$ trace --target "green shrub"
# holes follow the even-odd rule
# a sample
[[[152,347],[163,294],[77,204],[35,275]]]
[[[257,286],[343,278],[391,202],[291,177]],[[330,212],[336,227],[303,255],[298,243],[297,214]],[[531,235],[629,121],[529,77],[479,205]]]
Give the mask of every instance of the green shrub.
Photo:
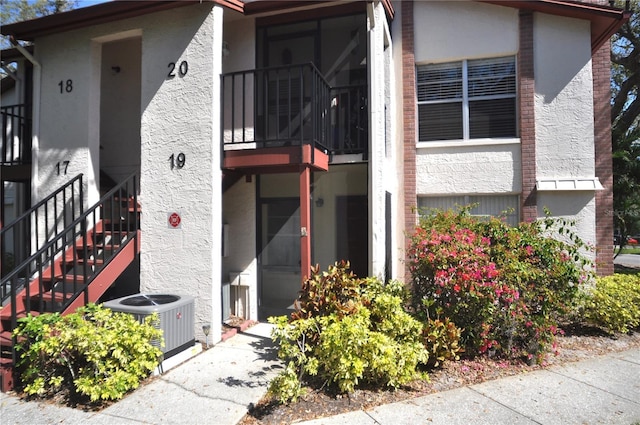
[[[421,324],[403,310],[406,292],[399,282],[389,282],[386,286],[375,278],[359,279],[349,272],[347,263],[339,263],[320,274],[314,268],[315,274],[306,281],[300,299],[300,309],[293,314],[291,319],[285,316],[270,318],[270,322],[275,324],[273,339],[279,348],[278,355],[286,364],[286,369],[270,383],[269,392],[283,403],[294,401],[303,394],[303,384],[317,383],[342,392],[352,392],[359,385],[389,386],[396,387],[419,377],[418,364],[426,364],[429,356],[421,341]]]
[[[547,218],[511,228],[499,219],[478,220],[468,214],[469,208],[463,208],[460,212],[436,211],[421,220],[412,237],[408,253],[414,298],[412,304],[422,321],[437,317],[449,318],[462,329],[462,343],[467,354],[471,355],[494,352],[505,357],[535,357],[539,362],[553,345],[558,328],[558,319],[573,309],[580,285],[590,277],[589,261],[581,254],[588,248],[571,230],[572,223],[562,220]]]
[[[340,315],[347,315],[355,312],[355,303],[360,297],[360,292],[364,281],[357,278],[349,268],[349,262],[342,261],[334,266],[329,267],[327,271],[321,272],[317,266],[311,268],[311,276],[303,282],[299,297],[296,303],[296,310],[292,314],[292,320],[326,315],[333,313]]]
[[[138,387],[139,383],[158,365],[161,351],[151,343],[162,341],[162,331],[153,327],[153,322],[158,320],[156,314],[148,317],[140,324],[131,314],[115,313],[98,305],[90,304],[65,317],[57,314],[42,314],[21,319],[14,333],[18,340],[17,351],[19,358],[17,365],[24,391],[28,394],[46,397],[65,390],[70,397],[87,397],[92,402],[120,399],[130,390]]]
[[[443,320],[437,319],[428,319],[423,329],[423,342],[429,353],[427,366],[432,367],[440,367],[445,361],[452,360],[459,360],[459,354],[464,350],[459,344],[461,336],[461,330],[451,321],[447,317]]]
[[[583,314],[586,320],[611,332],[619,332],[626,333],[640,325],[640,275],[632,275],[617,274],[610,276],[597,278],[595,287],[586,294]]]

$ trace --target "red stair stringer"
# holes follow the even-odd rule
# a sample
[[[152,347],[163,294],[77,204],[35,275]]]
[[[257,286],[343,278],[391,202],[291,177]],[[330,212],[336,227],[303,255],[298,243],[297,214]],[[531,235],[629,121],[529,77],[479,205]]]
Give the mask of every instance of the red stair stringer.
[[[138,229],[136,239],[130,239],[123,248],[100,272],[89,285],[88,290],[88,296],[89,302],[96,302],[135,259],[140,250],[141,233]],[[84,305],[84,295],[80,295],[61,313],[65,315],[73,312],[78,308]]]
[[[63,257],[66,258],[67,263],[69,263],[69,258],[74,258],[74,251],[84,242],[82,237],[66,249],[65,255],[59,257],[54,261],[53,265],[46,268],[42,271],[41,275],[32,280],[29,285],[29,293],[31,297],[42,296],[40,289],[40,281],[48,281],[62,273],[62,269]],[[26,309],[26,287],[16,294],[16,314],[18,318],[25,317],[28,313]],[[5,322],[11,320],[11,303],[9,303],[0,309],[0,332],[6,331],[6,326]],[[101,232],[103,228],[102,222],[98,222],[95,227],[87,232],[86,238],[87,242],[93,240],[94,234]],[[4,346],[4,340],[0,340]]]
[[[129,239],[125,245],[98,274],[88,286],[88,302],[96,302],[134,260],[140,251],[141,237],[141,231],[137,230],[136,238]],[[7,324],[11,319],[11,302],[0,309],[0,350],[11,349],[12,344],[11,329]],[[13,365],[10,358],[0,357],[0,391],[7,392],[13,388]],[[22,289],[16,296],[16,312],[18,318],[24,317],[29,313],[35,315],[39,313],[33,311],[27,312],[25,300],[26,289]],[[60,314],[64,315],[69,314],[85,304],[85,297],[82,293]],[[40,281],[43,277],[35,278],[29,285],[30,297],[40,295]],[[59,273],[61,268],[62,258],[58,258],[53,266],[53,274],[50,267],[43,271],[42,276],[53,276]],[[101,224],[87,233],[88,240],[92,240],[94,232],[102,231]],[[77,246],[77,244],[69,248],[65,254],[67,256],[72,255]]]

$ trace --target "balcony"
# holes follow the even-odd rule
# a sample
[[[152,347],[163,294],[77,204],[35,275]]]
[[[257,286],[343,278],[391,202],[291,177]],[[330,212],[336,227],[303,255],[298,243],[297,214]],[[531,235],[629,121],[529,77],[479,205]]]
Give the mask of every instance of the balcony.
[[[253,173],[266,172],[282,172],[298,170],[300,165],[306,165],[317,170],[327,170],[330,156],[355,153],[366,154],[367,138],[367,117],[366,86],[331,87],[312,63],[300,65],[284,66],[235,72],[222,75],[222,110],[223,168]]]
[[[0,165],[2,165],[2,181],[11,181],[28,180],[30,177],[30,168],[32,155],[31,148],[31,133],[30,106],[23,104],[18,105],[2,106],[0,109],[0,114],[2,121],[2,139]]]

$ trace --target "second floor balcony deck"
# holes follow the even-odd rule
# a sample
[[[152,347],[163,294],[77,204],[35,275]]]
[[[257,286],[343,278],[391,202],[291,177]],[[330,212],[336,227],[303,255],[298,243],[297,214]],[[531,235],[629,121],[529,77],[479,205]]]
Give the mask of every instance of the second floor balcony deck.
[[[223,169],[247,169],[256,168],[264,171],[268,168],[277,171],[285,171],[289,168],[294,169],[302,163],[318,169],[326,170],[331,156],[346,154],[362,154],[366,159],[368,135],[367,85],[331,87],[313,64],[307,64],[258,69],[230,73],[222,75],[222,109]]]

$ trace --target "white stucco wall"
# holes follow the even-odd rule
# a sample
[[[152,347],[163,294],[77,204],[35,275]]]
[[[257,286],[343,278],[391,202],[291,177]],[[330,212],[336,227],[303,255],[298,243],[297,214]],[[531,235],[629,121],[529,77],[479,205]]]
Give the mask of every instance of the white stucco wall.
[[[416,180],[417,194],[422,195],[519,193],[522,185],[521,173],[520,144],[501,144],[493,145],[460,146],[418,149],[416,161],[417,173]]]
[[[445,62],[464,59],[487,58],[518,54],[518,11],[512,8],[468,2],[416,2],[414,8],[415,62],[422,63]],[[521,191],[521,168],[519,139],[503,141],[474,140],[419,143],[416,155],[416,187],[418,195],[517,193]]]
[[[537,198],[538,202],[538,214],[540,218],[545,216],[544,208],[547,207],[553,216],[575,221],[575,226],[573,229],[580,238],[585,242],[594,246],[596,242],[595,235],[595,198],[592,191],[564,192],[538,192]],[[595,261],[595,252],[588,252],[587,255]]]
[[[594,176],[593,117],[593,101],[591,72],[590,25],[585,21],[541,14],[536,14],[534,24],[535,104],[536,130],[536,170],[538,178],[588,178]],[[415,46],[416,63],[443,62],[454,60],[516,54],[518,46],[518,13],[516,9],[465,2],[417,2],[415,8]],[[428,143],[419,143],[417,153],[417,193],[424,195],[520,193],[521,189],[521,157],[519,141],[515,139],[501,145],[490,141],[471,141]],[[544,215],[543,207],[548,207],[553,215],[575,218],[578,222],[578,234],[587,241],[595,242],[595,220],[593,196],[592,192],[538,192],[538,203],[540,216]]]
[[[221,69],[222,28],[223,11],[208,2],[49,36],[36,40],[38,59],[42,65],[42,99],[40,119],[40,148],[37,159],[36,185],[43,196],[62,183],[63,177],[56,175],[55,163],[69,159],[68,177],[83,171],[89,182],[87,193],[90,202],[98,199],[97,179],[99,168],[100,116],[100,93],[102,44],[137,34],[142,37],[141,78],[141,185],[139,199],[142,205],[141,292],[185,293],[196,296],[196,338],[203,339],[202,324],[220,322],[221,244],[221,178],[219,148],[219,76]],[[169,63],[179,66],[182,61],[188,61],[188,73],[168,79]],[[185,167],[179,169],[170,167],[169,157],[181,153],[186,157]],[[170,230],[167,219],[172,211],[182,215],[181,228]],[[211,341],[220,340],[220,328],[212,325]],[[66,80],[72,80],[72,91],[66,92]],[[60,94],[60,80],[64,90]]]
[[[516,53],[518,49],[518,13],[517,9],[477,3],[466,1],[416,1],[414,5],[414,51],[416,63],[443,62],[458,60],[502,56]],[[398,3],[398,9],[402,6]]]
[[[97,156],[91,154],[90,148],[96,148],[99,140],[91,135],[98,129],[99,121],[94,114],[100,105],[91,105],[93,93],[92,84],[100,76],[95,74],[93,59],[94,52],[89,30],[78,30],[71,35],[67,33],[58,34],[35,40],[37,45],[36,58],[42,66],[40,96],[41,94],[38,147],[33,185],[38,197],[44,197],[79,173],[84,173],[86,187],[85,194],[90,203],[98,200],[96,177],[98,171]],[[69,160],[67,171],[59,174],[57,164]]]
[[[403,220],[404,214],[398,212],[398,206],[405,204],[400,202],[404,179],[401,165],[404,155],[398,153],[398,148],[403,147],[402,138],[398,137],[398,129],[402,127],[403,120],[397,121],[395,117],[396,110],[401,109],[402,103],[398,104],[396,95],[397,89],[396,82],[402,80],[401,73],[398,78],[394,64],[394,46],[395,42],[391,30],[384,20],[385,30],[383,42],[384,76],[384,101],[386,106],[382,112],[382,117],[385,147],[384,151],[383,180],[385,184],[385,191],[390,194],[389,217],[387,216],[386,205],[384,215],[391,230],[390,239],[385,241],[390,253],[389,264],[391,270],[386,273],[392,280],[404,275],[404,258],[399,251],[399,247],[403,246],[403,242],[399,242],[398,238],[404,234],[404,224]]]
[[[102,49],[100,98],[100,168],[117,183],[122,181],[135,172],[139,175],[140,163],[140,116],[141,112],[140,101],[141,71],[141,34],[132,37],[103,44]]]
[[[245,74],[245,80],[239,74],[233,84],[231,78],[225,79],[224,93],[225,121],[224,128],[225,132],[223,137],[226,142],[243,142],[243,131],[246,140],[254,139],[253,106],[253,94],[254,90],[253,73]],[[255,19],[251,17],[246,17],[234,11],[225,11],[225,18],[223,35],[227,53],[222,60],[223,73],[251,70],[255,68],[256,53],[255,44],[256,37],[255,30]],[[233,112],[234,124],[232,128],[232,120],[231,108],[232,92],[234,104]],[[242,91],[245,95],[243,104]],[[244,111],[244,122],[242,121]],[[233,127],[233,136],[231,131]]]
[[[534,51],[536,142],[536,171],[538,179],[563,178],[590,178],[595,176],[593,103],[593,86],[591,66],[590,24],[586,21],[541,14],[534,14]],[[595,191],[562,191],[558,192],[538,192],[537,200],[540,217],[544,215],[543,208],[547,207],[554,216],[572,217],[576,219],[578,235],[587,242],[595,244]]]
[[[351,195],[367,195],[368,176],[367,163],[330,166],[329,171],[314,173],[312,209],[313,231],[312,237],[313,249],[313,261],[320,265],[320,270],[325,270],[337,260],[343,260],[337,257],[336,246],[336,230],[337,226],[336,207],[336,198]],[[316,204],[318,199],[322,199],[321,207]]]
[[[395,248],[392,252],[394,263],[393,277],[404,281],[405,262],[405,216],[404,163],[404,100],[402,86],[403,73],[402,60],[403,51],[402,34],[402,5],[401,1],[394,1],[393,5],[395,10],[394,23],[391,27],[391,34],[393,42],[391,73],[396,77],[393,81],[392,104],[396,106],[391,109],[391,119],[396,125],[392,127],[391,135],[393,142],[393,155],[395,162],[394,170],[396,174],[394,178],[399,184],[392,211],[394,215],[394,226],[397,230],[394,236],[394,244]]]
[[[536,13],[534,31],[535,115],[536,119],[536,171],[539,178],[566,177],[593,177],[595,172],[594,155],[593,99],[591,63],[590,27],[588,21],[565,18]]]
[[[251,17],[246,17],[238,12],[229,10],[225,10],[223,35],[228,51],[228,55],[223,57],[222,63],[223,73],[254,69],[256,56],[255,43],[255,18]]]
[[[385,61],[384,50],[385,32],[387,33],[385,12],[381,2],[375,2],[367,5],[367,20],[369,41],[368,46],[369,98],[369,227],[369,259],[370,265],[369,272],[370,276],[384,277],[385,271],[385,247],[387,242],[385,232],[385,189],[393,190],[393,185],[385,183],[385,179],[392,181],[389,176],[393,176],[392,170],[385,170],[385,164],[390,165],[386,160],[385,149]]]
[[[219,74],[221,70],[222,28],[222,9],[208,5],[175,9],[163,20],[166,24],[149,27],[143,35],[142,130],[141,202],[144,210],[142,223],[141,290],[153,292],[183,292],[196,296],[196,335],[201,334],[202,325],[219,323],[221,319],[220,289],[221,279],[221,178],[219,148]],[[171,79],[167,79],[167,63],[173,62],[177,64],[188,61],[188,73],[184,76],[177,75]],[[170,169],[169,157],[185,154],[185,167]],[[182,218],[180,228],[169,229],[168,216],[176,211]],[[220,339],[220,327],[212,326],[211,340],[216,341]]]
[[[222,273],[223,281],[230,282],[230,273],[245,273],[242,284],[248,284],[250,293],[249,308],[249,315],[245,319],[258,320],[257,278],[258,274],[256,256],[256,189],[255,178],[251,182],[247,182],[243,177],[223,194],[223,222],[228,225],[228,255],[222,259]]]

